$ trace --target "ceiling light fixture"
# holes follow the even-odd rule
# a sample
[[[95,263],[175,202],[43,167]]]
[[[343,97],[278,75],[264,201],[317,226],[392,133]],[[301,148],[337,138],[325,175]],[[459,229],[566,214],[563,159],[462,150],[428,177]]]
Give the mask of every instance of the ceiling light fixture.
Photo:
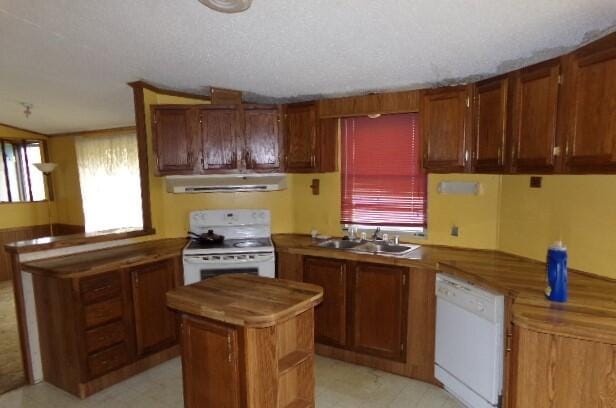
[[[234,13],[241,12],[247,9],[251,6],[252,0],[198,0],[203,4],[212,9],[220,12],[229,13]]]
[[[33,106],[31,103],[21,102],[20,104],[24,107],[24,111],[23,112],[26,118],[30,118],[28,117],[32,114],[32,110]]]

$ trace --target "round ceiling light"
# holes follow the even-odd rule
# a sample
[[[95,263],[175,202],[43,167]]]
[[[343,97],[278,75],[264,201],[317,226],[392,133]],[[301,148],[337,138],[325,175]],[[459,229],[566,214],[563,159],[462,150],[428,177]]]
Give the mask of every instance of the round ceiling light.
[[[235,13],[243,11],[249,8],[253,0],[199,0],[201,3],[214,10],[227,13]]]

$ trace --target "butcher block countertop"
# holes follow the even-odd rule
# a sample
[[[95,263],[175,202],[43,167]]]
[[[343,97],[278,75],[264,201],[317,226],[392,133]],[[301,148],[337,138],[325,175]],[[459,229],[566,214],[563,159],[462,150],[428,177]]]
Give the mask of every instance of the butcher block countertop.
[[[182,249],[186,244],[186,239],[165,239],[150,241],[86,252],[72,254],[64,256],[21,263],[22,270],[28,272],[60,278],[69,278],[82,277],[126,267],[134,266],[159,260],[180,256]]]
[[[358,253],[341,250],[322,248],[315,245],[309,236],[289,234],[273,235],[276,251],[303,255],[396,265],[441,271],[466,280],[484,288],[491,289],[508,296],[513,300],[512,314],[514,323],[520,326],[542,332],[595,341],[616,344],[616,281],[583,272],[569,270],[569,301],[563,304],[548,301],[543,294],[546,284],[546,267],[544,263],[496,251],[464,249],[428,245],[422,246],[404,258]]]
[[[246,274],[228,274],[212,278],[187,286],[177,288],[167,293],[167,305],[171,308],[195,316],[207,318],[234,325],[246,327],[268,327],[295,316],[320,303],[323,296],[323,289],[318,286],[306,283],[260,277]]]

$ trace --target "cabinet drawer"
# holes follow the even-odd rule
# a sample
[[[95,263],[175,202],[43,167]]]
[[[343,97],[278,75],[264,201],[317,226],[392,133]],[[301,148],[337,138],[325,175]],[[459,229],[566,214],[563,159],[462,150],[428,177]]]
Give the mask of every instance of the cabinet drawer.
[[[124,321],[117,321],[94,329],[88,330],[86,333],[86,350],[88,354],[95,352],[123,341],[126,337]]]
[[[118,298],[119,299],[114,299],[103,302],[85,306],[84,311],[84,317],[85,327],[88,328],[94,327],[110,321],[116,320],[122,317],[123,313],[123,304],[122,300]]]
[[[88,357],[88,367],[90,378],[95,378],[115,369],[119,368],[128,363],[128,352],[126,344],[123,343],[113,347],[99,352],[93,355]]]
[[[80,282],[80,290],[83,303],[88,304],[120,296],[121,292],[121,282],[120,273],[114,272],[83,279]]]

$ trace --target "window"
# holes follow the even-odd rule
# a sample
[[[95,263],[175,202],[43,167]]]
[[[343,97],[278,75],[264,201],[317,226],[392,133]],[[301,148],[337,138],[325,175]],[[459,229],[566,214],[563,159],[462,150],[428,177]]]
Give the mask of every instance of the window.
[[[426,191],[427,177],[422,168],[420,159],[421,145],[417,113],[385,115],[374,119],[365,117],[342,119],[342,175],[341,223],[347,224],[382,226],[400,229],[421,231],[427,226],[426,209],[427,196]]]
[[[140,175],[137,139],[134,133],[107,136],[86,136],[77,138],[76,143],[77,162],[79,171],[80,185],[82,197],[86,232],[100,231],[123,228],[143,228]]]
[[[42,201],[46,199],[45,183],[44,176],[39,170],[34,167],[33,163],[39,163],[43,161],[43,141],[11,140],[0,140],[0,202],[25,202]]]

